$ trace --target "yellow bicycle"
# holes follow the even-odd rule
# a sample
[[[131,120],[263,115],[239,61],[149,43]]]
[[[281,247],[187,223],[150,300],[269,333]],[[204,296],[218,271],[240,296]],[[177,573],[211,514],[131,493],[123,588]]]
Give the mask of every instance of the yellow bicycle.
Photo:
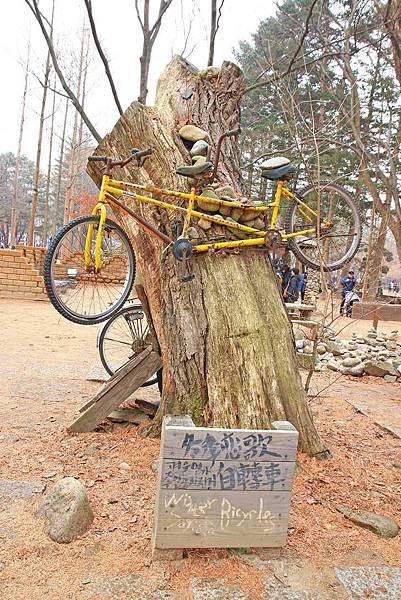
[[[320,182],[309,186],[300,192],[291,191],[286,184],[296,171],[288,158],[275,157],[262,164],[261,177],[276,183],[274,201],[268,202],[237,201],[229,197],[207,197],[196,192],[205,184],[211,184],[216,176],[222,141],[225,137],[238,134],[240,130],[232,130],[222,135],[217,142],[214,163],[208,156],[206,161],[200,164],[179,167],[176,172],[195,181],[189,193],[153,187],[112,179],[112,170],[135,160],[139,167],[154,151],[134,149],[129,157],[123,159],[92,155],[88,160],[103,162],[105,167],[97,204],[90,215],[81,216],[64,225],[51,242],[45,259],[44,278],[49,298],[57,310],[66,318],[79,324],[95,324],[107,319],[121,307],[129,296],[135,278],[136,264],[134,251],[129,238],[121,226],[107,217],[107,205],[133,218],[142,229],[162,242],[165,251],[171,251],[177,260],[184,261],[203,253],[235,250],[247,247],[260,247],[266,250],[285,243],[300,261],[308,267],[330,271],[339,269],[356,254],[361,240],[361,225],[357,207],[348,192],[336,183]],[[173,235],[171,231],[161,231],[131,207],[141,203],[182,214],[179,235]],[[217,235],[202,240],[191,238],[195,226],[200,220],[216,225]],[[285,214],[281,214],[282,197],[288,202]],[[183,281],[190,281],[192,276],[184,276]],[[234,233],[244,239],[232,239]],[[223,216],[231,212],[236,218]]]

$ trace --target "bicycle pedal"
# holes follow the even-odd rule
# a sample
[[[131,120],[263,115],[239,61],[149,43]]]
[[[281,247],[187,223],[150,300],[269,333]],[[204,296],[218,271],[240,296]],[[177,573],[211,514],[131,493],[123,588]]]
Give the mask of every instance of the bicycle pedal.
[[[180,281],[183,282],[188,282],[192,281],[195,277],[195,274],[188,274],[180,277]]]

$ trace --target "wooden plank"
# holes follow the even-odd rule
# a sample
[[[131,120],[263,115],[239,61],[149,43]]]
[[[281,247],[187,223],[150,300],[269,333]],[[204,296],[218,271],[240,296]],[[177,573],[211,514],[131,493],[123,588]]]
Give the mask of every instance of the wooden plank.
[[[269,462],[207,461],[203,460],[199,461],[176,459],[164,459],[162,462],[161,487],[165,489],[196,490],[242,490],[246,491],[271,490],[291,490],[292,483],[295,466],[295,462]]]
[[[241,429],[196,428],[188,431],[185,427],[166,427],[163,454],[164,458],[206,460],[240,460],[274,461],[278,462],[295,460],[298,441],[298,431],[283,431],[261,430],[253,431]]]
[[[145,422],[151,422],[148,416],[136,408],[117,408],[106,417],[110,420],[119,423],[123,422],[127,422],[139,425]]]
[[[142,362],[152,351],[152,347],[148,346],[139,354],[128,362],[111,377],[99,392],[79,409],[80,413],[86,411],[89,407],[95,403],[111,390],[115,385],[116,385],[134,368]]]
[[[245,494],[237,491],[214,493],[212,499],[209,491],[198,491],[194,492],[162,490],[160,495],[159,518],[157,541],[157,548],[224,547],[276,547],[285,544],[287,533],[288,516],[290,500],[290,492],[265,492]]]
[[[105,387],[102,394],[97,396],[95,400],[72,424],[68,429],[69,431],[78,432],[90,431],[99,424],[117,407],[142,385],[146,380],[160,368],[162,363],[159,355],[152,350],[138,365],[135,358],[124,367],[124,375],[117,377],[113,385],[109,386],[109,382]]]

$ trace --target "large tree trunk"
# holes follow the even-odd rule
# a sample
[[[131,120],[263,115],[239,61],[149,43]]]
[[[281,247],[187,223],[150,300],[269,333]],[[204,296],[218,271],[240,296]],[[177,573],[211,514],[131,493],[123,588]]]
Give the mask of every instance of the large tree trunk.
[[[190,413],[197,424],[205,423],[210,426],[268,428],[273,420],[287,419],[299,429],[302,449],[314,455],[324,452],[325,448],[314,425],[297,367],[292,331],[266,250],[246,249],[237,254],[201,255],[190,262],[195,278],[191,283],[181,283],[180,277],[182,266],[162,244],[141,230],[131,221],[117,213],[118,218],[130,232],[135,249],[163,359],[163,397],[155,425],[156,429],[163,414]],[[116,172],[113,176],[169,189],[189,190],[189,181],[175,174],[175,167],[190,161],[189,153],[176,132],[183,123],[191,122],[207,130],[213,143],[223,132],[238,126],[240,101],[244,89],[242,72],[232,63],[224,63],[217,77],[204,76],[181,58],[175,57],[159,78],[155,107],[146,107],[134,101],[97,149],[96,154],[128,156],[131,148],[152,146],[156,151],[140,170],[130,166]],[[223,144],[218,180],[229,184],[240,193],[237,143],[231,138]],[[171,236],[171,222],[177,216],[142,205],[138,210],[165,232]],[[89,173],[98,184],[102,179],[96,163],[90,163]],[[127,198],[127,205],[136,202]]]

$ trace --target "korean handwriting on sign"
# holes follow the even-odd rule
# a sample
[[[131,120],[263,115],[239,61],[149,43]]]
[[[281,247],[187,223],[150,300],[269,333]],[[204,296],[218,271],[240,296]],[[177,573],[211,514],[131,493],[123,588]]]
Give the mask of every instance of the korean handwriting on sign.
[[[252,433],[242,438],[242,439],[233,433],[225,433],[217,438],[209,433],[202,436],[196,437],[194,433],[186,433],[181,447],[185,450],[184,457],[195,459],[224,460],[236,460],[241,459],[248,460],[265,456],[277,458],[281,458],[281,454],[270,450],[269,445],[272,440],[272,436],[268,434],[256,433]]]
[[[166,488],[182,489],[223,490],[273,490],[276,485],[282,484],[286,481],[281,469],[281,463],[271,462],[251,462],[247,463],[223,462],[212,463],[205,461],[175,460],[165,460],[161,485]]]

